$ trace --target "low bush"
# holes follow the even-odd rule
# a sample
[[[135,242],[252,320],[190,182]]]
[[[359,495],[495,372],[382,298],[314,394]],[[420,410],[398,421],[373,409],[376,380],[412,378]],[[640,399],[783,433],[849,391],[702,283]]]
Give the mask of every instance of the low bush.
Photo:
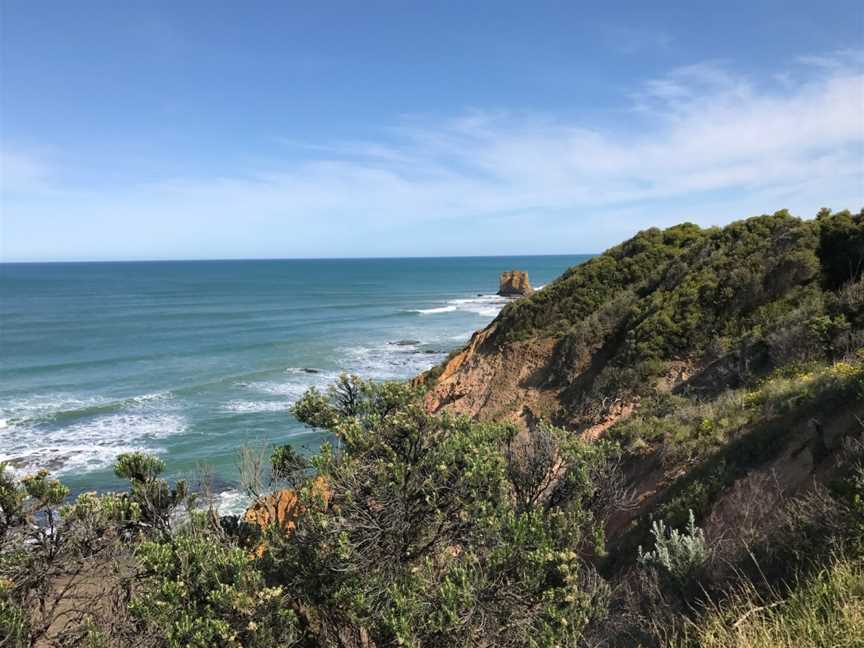
[[[603,614],[607,590],[584,575],[591,572],[582,555],[603,548],[599,525],[601,476],[610,473],[610,450],[602,445],[590,446],[550,426],[521,444],[510,425],[473,423],[463,418],[427,414],[417,392],[404,385],[371,383],[344,376],[327,395],[311,391],[294,407],[297,417],[311,425],[327,427],[338,439],[338,447],[326,446],[311,462],[332,493],[325,507],[309,483],[299,492],[306,503],[290,538],[274,533],[264,558],[269,580],[296,594],[306,628],[321,643],[333,642],[332,632],[367,637],[378,645],[435,646],[471,645],[542,646],[574,643],[588,620]]]
[[[638,549],[638,562],[641,566],[658,569],[677,583],[682,585],[696,578],[699,572],[709,559],[711,553],[702,530],[696,526],[694,514],[690,509],[686,529],[682,531],[667,527],[662,520],[654,520],[651,532],[654,538],[654,549],[643,553],[641,545]]]

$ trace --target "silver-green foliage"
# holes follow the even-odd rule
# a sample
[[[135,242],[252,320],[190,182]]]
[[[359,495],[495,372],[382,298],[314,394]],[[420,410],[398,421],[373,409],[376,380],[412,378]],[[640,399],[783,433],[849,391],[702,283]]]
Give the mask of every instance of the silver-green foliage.
[[[680,582],[686,581],[703,566],[710,556],[710,549],[705,539],[703,530],[696,525],[694,513],[690,509],[688,522],[685,532],[670,528],[661,520],[655,520],[652,526],[652,534],[655,540],[655,547],[653,551],[643,552],[642,547],[638,547],[638,563],[643,566],[656,568]]]

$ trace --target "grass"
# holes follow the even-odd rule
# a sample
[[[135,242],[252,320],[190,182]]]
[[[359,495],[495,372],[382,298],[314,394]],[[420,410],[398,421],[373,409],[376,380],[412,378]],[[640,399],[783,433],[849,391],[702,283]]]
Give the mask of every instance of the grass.
[[[848,648],[864,646],[864,562],[860,559],[839,558],[818,574],[783,593],[772,591],[767,595],[760,595],[752,583],[744,581],[733,595],[721,605],[712,606],[701,619],[690,623],[685,629],[684,636],[668,640],[668,645],[679,648],[698,646],[705,648]]]
[[[681,468],[688,468],[667,489],[652,514],[677,528],[685,524],[691,509],[700,523],[710,511],[717,498],[740,477],[775,457],[785,449],[790,437],[788,420],[803,421],[822,416],[840,406],[864,398],[864,363],[860,356],[855,361],[810,366],[806,369],[771,376],[748,390],[728,391],[711,401],[697,401],[678,396],[662,396],[644,405],[637,414],[611,428],[610,435],[632,454],[647,454],[659,451],[669,475]],[[628,547],[635,553],[636,546],[648,543],[650,526],[646,518],[641,520],[621,538],[621,547]]]
[[[843,393],[853,398],[864,399],[864,358],[860,349],[855,360],[847,362],[838,362],[828,365],[813,364],[797,371],[790,371],[788,367],[782,372],[772,376],[746,395],[747,404],[758,405],[766,416],[791,410],[802,404],[817,402],[832,394]]]
[[[749,424],[774,418],[794,410],[828,407],[834,401],[864,398],[864,362],[860,356],[853,361],[828,364],[813,364],[797,369],[788,368],[770,376],[749,389],[727,390],[712,400],[698,400],[676,395],[665,394],[649,399],[637,413],[612,428],[609,435],[635,454],[662,445],[664,462],[669,467],[700,462],[724,446]]]
[[[699,401],[680,396],[665,394],[651,400],[638,412],[610,430],[611,437],[633,452],[662,444],[664,448],[664,464],[677,465],[701,459],[726,443],[733,434],[751,420],[752,408],[747,407],[744,390],[729,390],[712,401]]]

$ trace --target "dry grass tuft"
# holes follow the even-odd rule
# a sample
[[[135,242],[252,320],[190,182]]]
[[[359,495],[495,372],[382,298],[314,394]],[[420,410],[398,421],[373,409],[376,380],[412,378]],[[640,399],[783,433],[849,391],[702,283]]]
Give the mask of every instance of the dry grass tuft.
[[[783,595],[775,591],[766,596],[758,593],[752,583],[746,580],[734,594],[721,605],[712,606],[702,618],[689,624],[682,639],[671,641],[668,645],[680,647],[698,646],[708,648],[857,648],[864,646],[864,561],[839,558],[824,570],[808,580],[800,582]]]

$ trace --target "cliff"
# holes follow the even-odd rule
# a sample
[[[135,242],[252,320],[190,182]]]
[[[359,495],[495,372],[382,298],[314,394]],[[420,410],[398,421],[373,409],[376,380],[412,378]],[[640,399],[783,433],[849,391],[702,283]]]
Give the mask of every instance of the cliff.
[[[664,392],[710,394],[747,383],[777,366],[840,354],[862,341],[860,305],[839,305],[841,287],[864,256],[861,216],[823,214],[818,220],[804,221],[780,212],[708,230],[686,223],[666,230],[649,229],[564,274],[540,292],[506,306],[491,324],[474,335],[467,346],[421,378],[428,385],[427,406],[431,412],[446,410],[484,420],[507,419],[526,427],[541,417],[591,435],[633,411],[641,400]],[[815,321],[823,321],[824,331],[814,333]]]

